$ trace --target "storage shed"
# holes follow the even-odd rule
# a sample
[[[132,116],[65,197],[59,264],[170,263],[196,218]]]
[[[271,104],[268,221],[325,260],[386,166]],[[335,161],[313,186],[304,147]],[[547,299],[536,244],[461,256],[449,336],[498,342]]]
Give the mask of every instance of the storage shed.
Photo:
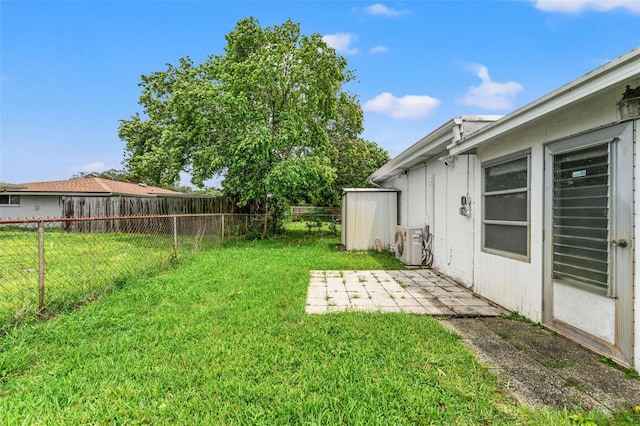
[[[397,224],[397,190],[386,188],[344,188],[342,198],[342,244],[349,250],[366,250],[375,247],[375,240],[379,239],[383,247],[393,243],[395,228]]]

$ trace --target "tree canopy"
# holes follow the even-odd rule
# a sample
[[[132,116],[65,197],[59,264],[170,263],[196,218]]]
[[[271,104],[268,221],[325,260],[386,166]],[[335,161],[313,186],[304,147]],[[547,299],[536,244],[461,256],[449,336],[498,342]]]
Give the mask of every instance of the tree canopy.
[[[141,181],[139,177],[127,170],[109,169],[104,171],[98,172],[80,172],[72,175],[71,179],[98,178],[102,178],[117,181],[133,183],[137,183]]]
[[[128,120],[121,120],[119,135],[126,143],[125,164],[132,173],[144,177],[147,182],[161,186],[175,186],[182,171],[190,173],[194,184],[201,186],[212,177],[223,175],[222,187],[226,194],[237,197],[241,205],[254,197],[289,203],[337,203],[336,185],[350,181],[348,176],[367,169],[368,165],[384,163],[388,158],[386,152],[372,143],[357,138],[362,131],[362,111],[356,96],[345,91],[343,86],[354,79],[354,73],[347,69],[347,61],[324,42],[319,34],[307,36],[301,34],[299,25],[289,20],[278,26],[262,28],[257,20],[248,18],[240,21],[226,37],[225,55],[213,55],[199,65],[188,57],[180,59],[178,67],[167,63],[167,69],[142,76],[140,103],[143,108],[143,117],[138,112]],[[365,152],[376,158],[367,158]]]

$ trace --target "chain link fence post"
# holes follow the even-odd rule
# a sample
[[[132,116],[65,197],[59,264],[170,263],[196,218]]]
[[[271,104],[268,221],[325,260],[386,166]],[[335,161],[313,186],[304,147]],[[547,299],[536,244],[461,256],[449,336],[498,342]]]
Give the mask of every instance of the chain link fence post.
[[[177,218],[177,217],[178,216],[173,216],[173,246],[174,258],[177,258],[178,242]]]
[[[225,241],[225,214],[222,214],[221,231],[221,239],[223,245]]]
[[[38,225],[38,251],[39,273],[38,310],[41,313],[44,309],[45,285],[45,265],[44,242],[44,222],[39,220]]]

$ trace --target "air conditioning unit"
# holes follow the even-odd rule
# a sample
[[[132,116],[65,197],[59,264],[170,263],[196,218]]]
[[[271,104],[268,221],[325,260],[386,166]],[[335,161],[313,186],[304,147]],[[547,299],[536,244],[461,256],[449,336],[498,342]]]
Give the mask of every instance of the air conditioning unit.
[[[395,236],[394,240],[396,257],[401,261],[407,265],[418,266],[422,264],[422,227],[411,227],[398,225],[396,228]]]

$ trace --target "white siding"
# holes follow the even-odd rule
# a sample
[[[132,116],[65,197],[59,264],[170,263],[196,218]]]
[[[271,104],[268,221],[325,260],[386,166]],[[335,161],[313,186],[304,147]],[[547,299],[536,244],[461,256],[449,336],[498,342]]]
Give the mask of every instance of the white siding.
[[[427,168],[429,177],[427,189],[432,190],[435,197],[433,209],[428,209],[433,212],[433,218],[429,217],[430,224],[433,237],[433,267],[467,286],[471,286],[473,282],[473,268],[474,227],[473,218],[477,213],[472,205],[471,218],[460,214],[461,197],[469,195],[473,192],[474,172],[476,165],[475,155],[460,156],[448,166],[438,161],[429,164]],[[433,189],[428,188],[430,182]]]
[[[51,218],[57,218],[61,217],[62,213],[61,197],[57,195],[20,195],[20,206],[0,206],[0,219]]]
[[[637,244],[640,239],[640,216],[638,209],[637,194],[640,194],[640,180],[637,175],[640,165],[640,161],[636,147],[634,152],[636,152],[634,170],[634,200],[633,204],[634,218],[634,238],[630,248],[634,250],[634,265],[633,270],[637,271],[640,264],[640,250],[637,250]],[[640,372],[640,281],[639,274],[636,272],[634,275],[634,334],[634,365],[636,370]],[[634,123],[635,127],[635,133],[634,140],[636,144],[640,139],[640,119]]]
[[[399,216],[401,225],[421,227],[428,224],[433,237],[432,247],[433,257],[433,267],[467,286],[473,285],[473,269],[474,229],[475,201],[472,197],[471,218],[460,214],[461,196],[472,196],[477,165],[476,155],[461,155],[448,166],[437,160],[416,167],[385,182],[383,187],[399,189]]]
[[[475,155],[458,155],[452,165],[446,166],[439,161],[428,162],[383,182],[383,186],[399,189],[399,218],[402,225],[414,226],[429,225],[433,234],[434,268],[474,288],[475,292],[534,321],[542,321],[543,313],[554,313],[553,321],[562,327],[562,322],[577,332],[564,331],[573,336],[590,334],[594,339],[585,337],[583,341],[588,344],[604,341],[608,344],[616,342],[631,347],[624,329],[628,309],[611,298],[560,285],[544,292],[545,277],[551,278],[550,272],[545,272],[545,264],[549,264],[552,255],[545,251],[544,230],[545,214],[550,214],[545,198],[545,185],[544,154],[545,144],[593,131],[619,122],[617,106],[626,84],[634,88],[640,85],[637,69],[637,51],[629,63],[630,56],[613,62],[526,106],[483,130],[447,145],[452,154],[472,151]],[[529,254],[527,259],[508,257],[482,251],[482,163],[524,150],[530,151],[529,186]],[[620,179],[626,183],[615,187],[625,191],[623,196],[616,194],[616,202],[623,204],[633,195],[633,208],[618,208],[614,214],[633,214],[634,225],[633,238],[628,249],[633,251],[633,365],[640,372],[640,279],[635,272],[640,261],[640,253],[634,247],[640,236],[640,216],[637,212],[635,196],[640,186],[635,174],[640,166],[635,145],[640,138],[640,120],[635,120],[634,135],[633,194],[626,188],[629,176]],[[460,215],[460,196],[471,195],[471,218]],[[418,158],[404,158],[405,164],[413,164]],[[543,312],[544,297],[551,303]],[[621,306],[625,313],[616,312]]]
[[[408,207],[405,212],[406,214],[402,221],[403,225],[421,227],[425,225],[426,221],[426,193],[425,175],[426,167],[423,165],[409,171],[406,178],[407,188],[403,194],[406,194],[406,203]]]
[[[398,207],[397,214],[398,224],[403,225],[408,225],[409,198],[407,193],[408,187],[408,174],[401,174],[383,184],[384,188],[394,188],[398,190],[397,197],[397,203]]]
[[[538,323],[542,315],[543,265],[542,251],[543,189],[543,149],[542,144],[534,146],[535,134],[530,134],[514,138],[513,143],[478,154],[479,165],[483,162],[526,149],[531,147],[530,178],[530,232],[529,261],[518,260],[482,251],[482,215],[479,210],[483,204],[481,171],[480,166],[476,171],[476,187],[474,204],[478,205],[478,213],[475,217],[475,223],[478,235],[475,242],[476,259],[475,264],[475,279],[474,288],[476,292],[510,310],[515,311]]]
[[[540,321],[542,310],[543,268],[543,243],[542,238],[544,213],[543,206],[544,195],[543,144],[618,121],[615,105],[620,97],[619,90],[613,89],[588,102],[571,109],[557,112],[536,122],[522,127],[506,136],[495,140],[479,149],[477,155],[480,163],[526,149],[531,149],[530,191],[530,262],[516,260],[489,253],[482,252],[481,234],[482,230],[481,215],[476,215],[475,223],[478,234],[475,245],[476,254],[474,288],[477,293],[511,310],[516,311],[534,321]],[[481,170],[477,169],[474,202],[481,202]]]

